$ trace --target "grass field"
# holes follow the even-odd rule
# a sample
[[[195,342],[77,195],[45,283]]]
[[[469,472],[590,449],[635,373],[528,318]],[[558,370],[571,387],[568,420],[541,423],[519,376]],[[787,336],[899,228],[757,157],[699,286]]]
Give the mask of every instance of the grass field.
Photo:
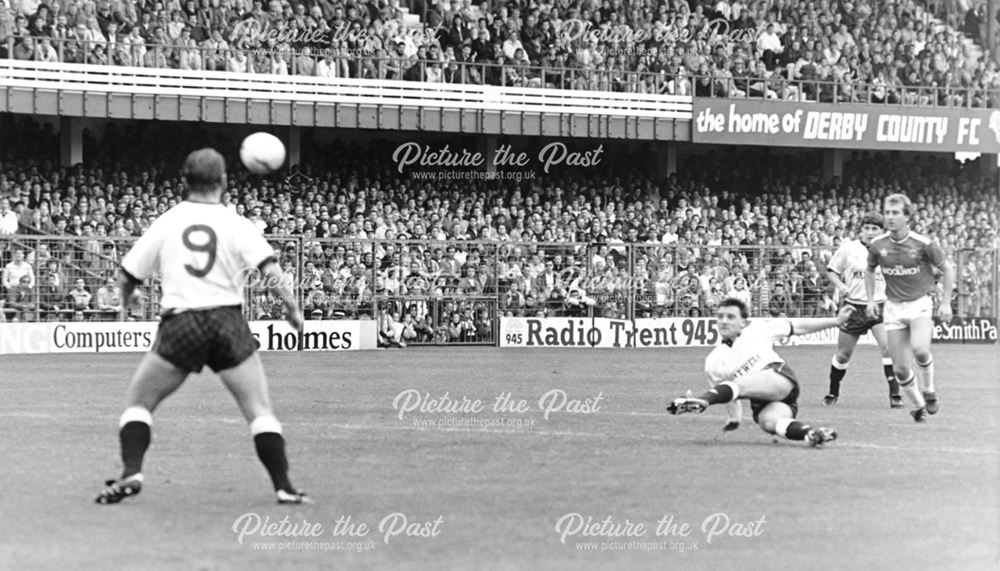
[[[300,508],[274,505],[265,471],[257,463],[247,427],[220,383],[211,373],[193,377],[155,415],[153,442],[146,463],[146,489],[117,506],[97,506],[92,501],[104,478],[118,475],[117,421],[137,355],[4,357],[0,379],[0,569],[997,569],[1000,536],[1000,363],[996,346],[935,346],[941,413],[916,426],[905,411],[889,410],[876,350],[861,347],[845,382],[840,406],[822,407],[831,348],[801,347],[782,351],[803,381],[799,418],[835,427],[841,438],[821,450],[800,443],[776,442],[746,419],[740,431],[723,435],[724,409],[674,418],[662,410],[667,400],[689,388],[702,391],[704,350],[500,350],[494,348],[438,348],[332,354],[265,354],[273,401],[285,428],[294,482],[309,492],[318,503]],[[400,420],[392,402],[404,390],[483,401],[487,410],[465,415],[411,412]],[[566,537],[563,544],[555,523],[567,513],[646,525],[641,537]],[[265,537],[251,532],[254,515],[245,516],[243,544],[233,529],[238,517],[254,514],[323,526],[318,537]],[[544,393],[564,390],[571,400],[602,396],[596,413],[553,412],[547,421],[538,407]],[[404,532],[386,540],[378,528],[385,516],[404,513],[413,532],[439,532],[433,537],[408,537]],[[493,413],[493,402],[503,392],[527,401],[528,412]],[[334,534],[338,518],[371,528],[359,538]],[[689,525],[688,536],[656,536],[657,521],[672,515],[673,534]],[[522,425],[459,426],[457,419],[520,421]],[[730,525],[709,543],[702,523]],[[301,541],[313,550],[271,551]]]

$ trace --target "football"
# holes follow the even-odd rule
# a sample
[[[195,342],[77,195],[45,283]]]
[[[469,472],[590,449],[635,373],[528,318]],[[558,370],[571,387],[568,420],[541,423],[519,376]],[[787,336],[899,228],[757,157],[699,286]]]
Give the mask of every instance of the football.
[[[275,136],[264,132],[257,132],[248,136],[243,140],[240,151],[240,158],[245,167],[255,174],[264,175],[280,169],[284,163],[286,156],[286,150],[282,141]]]

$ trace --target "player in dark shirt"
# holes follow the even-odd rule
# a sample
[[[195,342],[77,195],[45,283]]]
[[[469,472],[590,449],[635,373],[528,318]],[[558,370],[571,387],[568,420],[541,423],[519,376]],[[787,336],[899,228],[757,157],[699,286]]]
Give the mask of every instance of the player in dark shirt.
[[[943,273],[943,295],[939,311],[941,322],[949,323],[952,316],[950,302],[955,280],[955,272],[940,246],[930,238],[909,230],[909,220],[914,206],[904,194],[893,194],[886,198],[884,204],[884,217],[888,232],[875,238],[868,246],[868,265],[865,279],[868,315],[875,317],[879,311],[875,296],[876,268],[880,267],[885,280],[887,301],[884,310],[883,319],[895,374],[901,389],[913,406],[911,414],[916,422],[923,422],[927,414],[937,414],[939,406],[934,384],[933,358],[930,350],[934,325],[932,292],[936,290],[934,267]],[[910,368],[911,359],[915,367],[915,372]]]

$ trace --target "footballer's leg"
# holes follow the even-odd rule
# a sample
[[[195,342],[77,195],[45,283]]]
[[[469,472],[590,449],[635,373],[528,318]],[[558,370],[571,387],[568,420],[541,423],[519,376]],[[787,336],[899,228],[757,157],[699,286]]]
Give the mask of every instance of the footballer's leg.
[[[766,401],[780,401],[789,395],[794,388],[793,383],[787,378],[772,369],[766,369],[745,375],[736,381],[723,381],[698,397],[688,396],[677,398],[666,409],[673,414],[681,414],[687,412],[702,412],[709,406],[717,404],[725,404],[741,398]]]
[[[903,403],[902,398],[899,393],[899,384],[896,378],[893,368],[893,363],[889,351],[886,331],[883,325],[881,323],[871,326],[871,332],[877,343],[880,349],[884,375],[888,385],[889,390],[890,408],[903,408]]]
[[[795,411],[787,404],[783,402],[770,402],[758,412],[758,424],[765,432],[785,437],[790,440],[807,440],[811,446],[817,446],[836,439],[837,435],[836,431],[825,427],[813,427],[809,424],[795,419]]]
[[[235,367],[223,370],[218,373],[227,388],[233,395],[242,413],[249,424],[258,456],[272,480],[279,503],[297,504],[310,503],[308,497],[293,487],[288,476],[288,465],[281,425],[273,414],[265,374],[258,354],[256,352]]]
[[[910,413],[916,422],[924,422],[927,411],[925,400],[918,387],[914,373],[909,366],[912,354],[910,347],[910,330],[906,328],[893,328],[887,325],[886,329],[889,351],[895,375],[900,387],[900,390],[911,404],[911,409]]]
[[[187,376],[187,372],[177,367],[156,353],[151,351],[145,355],[134,375],[127,392],[126,408],[120,418],[119,435],[123,465],[123,472],[120,479],[106,481],[105,487],[96,499],[96,503],[105,504],[119,503],[125,497],[138,494],[141,489],[143,479],[142,472],[143,459],[151,440],[152,413],[158,405],[181,385]]]
[[[829,376],[829,392],[824,398],[824,404],[829,405],[834,405],[838,402],[841,383],[846,374],[849,363],[852,357],[859,338],[857,335],[841,330],[838,335],[838,344],[836,352],[832,358]]]
[[[939,409],[934,383],[934,368],[933,357],[931,353],[931,343],[933,327],[933,320],[929,317],[918,317],[910,321],[910,343],[913,353],[917,383],[926,403],[927,414],[936,414]]]
[[[723,429],[725,432],[729,432],[738,429],[743,416],[743,409],[741,401],[736,400],[726,404],[727,418],[727,422]],[[710,378],[706,378],[709,388],[713,388],[718,382]]]
[[[733,398],[743,398],[752,400],[775,401],[780,401],[789,395],[795,386],[788,378],[772,369],[763,369],[743,376],[734,383],[739,388]]]

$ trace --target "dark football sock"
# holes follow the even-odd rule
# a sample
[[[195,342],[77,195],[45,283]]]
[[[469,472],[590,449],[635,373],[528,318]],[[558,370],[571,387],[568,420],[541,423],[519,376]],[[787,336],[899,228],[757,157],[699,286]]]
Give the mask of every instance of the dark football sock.
[[[288,464],[285,452],[285,443],[281,434],[270,432],[263,432],[254,436],[254,442],[258,456],[271,477],[275,490],[294,491],[288,477]]]
[[[889,385],[890,395],[895,396],[899,396],[899,384],[895,377],[892,364],[883,365],[883,367],[885,376]]]
[[[831,364],[829,378],[829,394],[836,396],[839,396],[840,385],[847,372],[846,369],[839,369]]]
[[[149,446],[151,439],[151,430],[150,425],[139,421],[130,421],[120,428],[119,434],[121,447],[121,454],[124,467],[122,480],[142,471],[142,464],[144,455]]]
[[[786,426],[784,436],[790,440],[804,440],[811,426],[800,421],[794,420]]]
[[[735,397],[735,394],[731,384],[727,382],[724,382],[719,384],[699,397],[700,398],[708,402],[710,405],[715,404],[727,403],[733,401]]]

